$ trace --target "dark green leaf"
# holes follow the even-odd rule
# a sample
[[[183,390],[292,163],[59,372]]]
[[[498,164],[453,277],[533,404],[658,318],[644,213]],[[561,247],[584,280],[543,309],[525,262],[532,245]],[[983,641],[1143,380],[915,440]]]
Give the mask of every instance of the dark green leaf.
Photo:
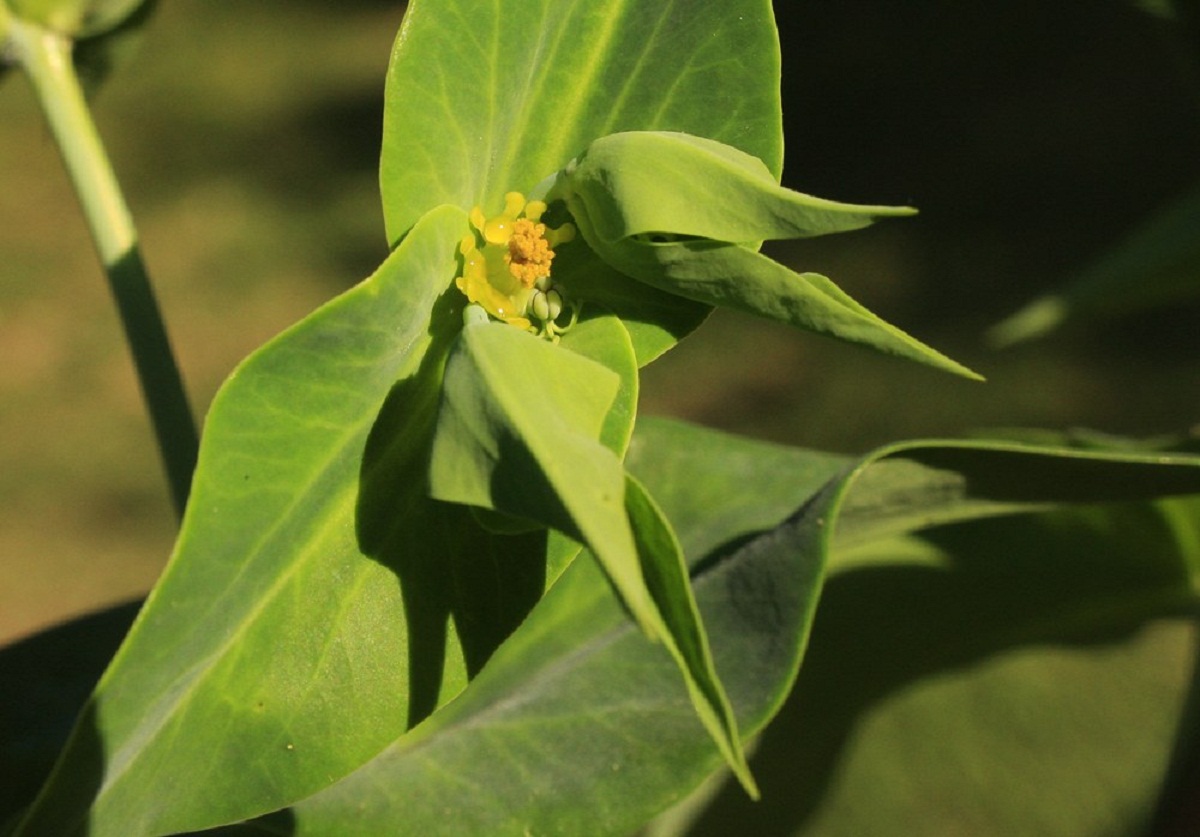
[[[0,648],[0,834],[4,822],[30,803],[66,741],[76,717],[136,615],[141,602],[133,602],[81,617]]]
[[[726,835],[730,828],[763,835],[855,835],[892,833],[896,823],[927,835],[1138,834],[1145,831],[1172,752],[1195,658],[1194,619],[1197,598],[1186,563],[1196,559],[1198,508],[1194,500],[1131,505],[1074,507],[1020,517],[962,523],[930,530],[919,538],[886,540],[835,558],[796,690],[751,760],[764,791],[764,804],[748,807],[732,785],[680,819],[700,818],[688,829],[678,821],[654,834]],[[1190,516],[1191,525],[1178,529],[1177,512]]]
[[[1039,337],[1070,321],[1098,321],[1200,297],[1200,192],[1195,189],[1172,205],[1157,213],[1105,255],[1058,291],[1035,300],[993,328],[989,336],[995,344],[1005,346]]]

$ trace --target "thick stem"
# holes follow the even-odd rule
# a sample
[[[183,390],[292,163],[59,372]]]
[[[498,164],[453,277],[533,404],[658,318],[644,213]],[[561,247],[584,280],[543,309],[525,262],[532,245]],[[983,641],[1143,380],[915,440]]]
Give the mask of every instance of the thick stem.
[[[13,19],[9,36],[17,59],[29,77],[78,196],[118,309],[162,456],[175,508],[182,516],[196,461],[198,442],[197,431],[163,321],[140,252],[132,219],[94,124],[72,62],[70,41],[62,36]]]

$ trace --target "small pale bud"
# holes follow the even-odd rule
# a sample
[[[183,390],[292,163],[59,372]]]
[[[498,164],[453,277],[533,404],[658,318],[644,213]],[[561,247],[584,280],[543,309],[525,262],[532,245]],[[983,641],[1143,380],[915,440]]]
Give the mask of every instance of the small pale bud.
[[[538,320],[545,321],[552,318],[550,314],[551,308],[549,300],[549,294],[535,289],[530,301],[530,312]],[[548,293],[556,293],[553,290]]]
[[[546,302],[547,314],[540,318],[544,320],[556,320],[563,310],[564,301],[560,292],[552,288],[543,295]]]

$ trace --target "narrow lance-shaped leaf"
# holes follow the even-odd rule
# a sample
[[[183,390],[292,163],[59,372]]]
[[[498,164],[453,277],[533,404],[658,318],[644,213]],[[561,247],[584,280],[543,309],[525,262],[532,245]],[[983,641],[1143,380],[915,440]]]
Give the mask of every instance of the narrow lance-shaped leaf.
[[[588,221],[589,240],[598,238],[611,247],[630,237],[661,234],[706,238],[724,242],[747,243],[770,240],[810,237],[868,227],[877,217],[914,215],[913,208],[846,204],[815,197],[782,187],[764,163],[750,154],[715,140],[676,132],[635,131],[614,134],[595,140],[564,172],[556,185],[573,211],[581,207]]]
[[[635,537],[643,578],[669,632],[664,643],[684,673],[689,695],[701,721],[718,746],[728,765],[751,798],[758,799],[759,792],[746,761],[732,707],[717,674],[706,634],[691,586],[682,550],[668,521],[641,484],[631,476],[626,476],[626,505]]]
[[[594,544],[599,555],[634,557],[633,539],[624,512],[624,471],[616,455],[599,442],[600,430],[620,383],[617,374],[590,360],[503,324],[483,322],[467,325],[447,360],[429,473],[430,495],[436,499],[482,507],[551,526],[585,543]],[[607,562],[605,569],[644,629],[653,632],[652,609],[635,560]]]
[[[729,306],[977,380],[980,376],[877,317],[826,278],[812,273],[799,274],[755,252],[761,240],[812,236],[861,228],[878,216],[912,214],[909,208],[848,205],[816,198],[780,187],[762,163],[738,150],[711,140],[674,133],[629,132],[598,139],[550,187],[548,198],[563,198],[584,238],[603,260],[623,273],[659,289],[706,304]]]
[[[1148,309],[1196,300],[1200,292],[1200,187],[1193,187],[1190,192],[1155,214],[1062,287],[1035,299],[990,329],[988,337],[995,346],[1007,346],[1040,337],[1068,322],[1077,321],[1095,322]]]
[[[448,360],[430,467],[430,491],[434,498],[479,506],[548,525],[588,545],[626,606],[648,636],[662,641],[679,666],[701,720],[749,792],[755,793],[729,703],[715,671],[679,549],[669,525],[637,484],[629,482],[619,456],[599,441],[604,421],[619,386],[619,376],[592,360],[506,325],[484,322],[467,325]],[[610,346],[623,336],[627,375],[637,375],[632,346],[616,318],[602,318],[600,327],[612,330]]]

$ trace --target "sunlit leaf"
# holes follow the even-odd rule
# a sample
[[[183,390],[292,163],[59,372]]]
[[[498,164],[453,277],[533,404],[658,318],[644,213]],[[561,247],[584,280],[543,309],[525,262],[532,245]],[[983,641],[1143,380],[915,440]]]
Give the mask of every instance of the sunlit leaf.
[[[779,186],[763,163],[736,149],[708,139],[676,133],[628,132],[598,139],[559,176],[549,195],[563,198],[586,241],[608,265],[657,289],[705,304],[728,306],[976,379],[977,375],[877,317],[822,275],[797,273],[756,252],[761,240],[813,236],[862,228],[878,216],[912,214],[907,208],[847,205],[808,196]]]
[[[461,210],[445,207],[428,215],[372,278],[321,309],[249,358],[220,390],[209,416],[191,501],[173,559],[97,690],[26,833],[66,833],[86,820],[91,834],[160,833],[206,827],[275,809],[316,790],[362,762],[459,690],[544,591],[544,535],[501,538],[484,534],[465,511],[426,498],[424,472],[447,344],[461,322],[459,294],[451,290],[455,245],[467,220]]]
[[[762,0],[715,3],[693,0],[631,3],[608,0],[531,0],[515,4],[482,4],[468,0],[412,0],[393,55],[386,88],[381,184],[388,239],[394,243],[428,208],[441,203],[498,212],[508,191],[530,192],[600,136],[625,130],[673,130],[714,138],[754,155],[777,177],[782,167],[782,133],[779,94],[779,44],[770,3]],[[642,365],[665,350],[704,319],[705,307],[694,305],[622,305],[626,300],[657,296],[566,245],[559,259],[575,263],[564,271],[585,276],[567,279],[572,287],[600,288],[601,296],[590,295],[623,318]]]
[[[860,229],[880,217],[915,215],[912,208],[845,204],[810,196],[780,186],[767,166],[757,158],[728,145],[707,138],[674,132],[633,131],[605,136],[590,144],[558,179],[555,186],[575,214],[586,216],[587,224],[583,228],[590,238],[611,246],[626,238],[659,234],[703,238],[745,244],[764,240],[802,238]]]

